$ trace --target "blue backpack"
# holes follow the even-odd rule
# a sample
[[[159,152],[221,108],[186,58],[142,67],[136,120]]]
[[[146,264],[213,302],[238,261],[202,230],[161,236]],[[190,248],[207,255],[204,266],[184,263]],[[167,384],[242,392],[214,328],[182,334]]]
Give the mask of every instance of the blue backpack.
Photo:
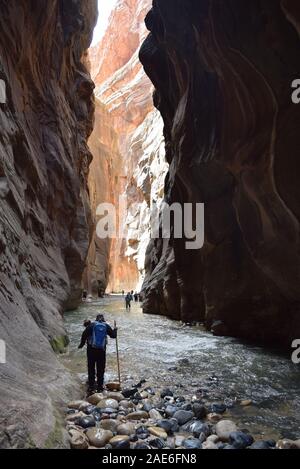
[[[93,329],[91,339],[91,344],[92,348],[105,350],[106,346],[107,328],[106,323],[102,322],[94,322],[93,325]]]

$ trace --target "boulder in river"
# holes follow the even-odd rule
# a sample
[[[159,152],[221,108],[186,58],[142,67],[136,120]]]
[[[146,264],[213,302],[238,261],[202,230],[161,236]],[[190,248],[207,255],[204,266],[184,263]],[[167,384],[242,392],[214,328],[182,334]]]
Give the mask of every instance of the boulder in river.
[[[120,383],[118,382],[107,382],[105,386],[107,390],[112,391],[120,391]]]
[[[135,424],[131,422],[128,422],[124,423],[120,423],[122,424],[118,425],[117,430],[116,430],[119,435],[126,435],[130,436],[135,433]]]
[[[119,408],[119,404],[117,400],[109,398],[110,399],[104,399],[98,402],[97,407],[101,408],[102,409],[106,409],[108,408],[113,409],[117,409]]]
[[[220,440],[224,442],[228,442],[230,439],[230,434],[234,432],[237,432],[237,427],[235,423],[230,420],[224,420],[226,419],[219,421],[216,425],[215,429],[216,433]]]
[[[89,405],[89,403],[85,401],[81,400],[75,400],[77,401],[73,401],[68,404],[68,407],[69,409],[84,410],[80,408],[82,405]]]
[[[104,430],[109,430],[114,433],[117,432],[117,429],[119,425],[119,423],[117,420],[111,419],[105,419],[101,421],[101,428],[106,429]]]
[[[132,389],[128,389],[122,390],[122,394],[126,399],[131,397],[135,395],[138,390],[137,388],[130,388]]]
[[[130,439],[128,435],[116,435],[118,436],[114,436],[109,442],[112,446],[113,449],[125,449],[125,448],[130,446]]]
[[[163,390],[160,395],[163,400],[166,397],[173,397],[173,392],[168,388],[167,388]]]
[[[254,441],[254,440],[251,434],[244,432],[239,431],[235,431],[235,432],[230,433],[229,439],[229,443],[237,449],[244,449],[252,445]]]
[[[87,449],[89,445],[88,444],[88,439],[84,433],[80,431],[73,429],[69,431],[69,435],[70,445],[72,449]]]
[[[192,411],[178,410],[174,413],[173,417],[178,421],[178,423],[180,426],[185,424],[186,423],[194,417],[194,413]]]
[[[100,401],[104,399],[104,395],[101,393],[95,393],[87,398],[87,400],[90,404],[97,405]]]
[[[111,431],[102,429],[100,428],[92,428],[94,429],[89,429],[86,434],[89,441],[91,445],[96,447],[99,448],[103,447],[113,438],[113,434]]]
[[[127,421],[128,420],[137,420],[148,419],[149,415],[147,412],[143,411],[135,411],[130,413],[125,417]]]
[[[187,438],[182,442],[182,446],[187,449],[200,449],[202,448],[202,444],[201,443],[198,439],[194,438]]]
[[[76,418],[75,424],[85,429],[93,427],[96,425],[96,421],[94,416],[92,415],[86,415],[77,419]]]
[[[173,405],[167,405],[166,410],[165,408],[165,412],[167,416],[172,417],[178,409],[178,407]]]
[[[158,427],[149,427],[148,429],[151,434],[155,436],[164,440],[166,440],[168,436],[166,431],[162,428]]]
[[[149,415],[151,419],[156,420],[161,420],[162,418],[162,416],[159,411],[155,409],[151,409],[149,412]]]
[[[272,440],[259,440],[255,442],[247,449],[264,450],[268,450],[273,448],[276,446],[276,442]]]
[[[295,441],[288,439],[281,439],[283,440],[279,440],[276,445],[276,448],[281,449],[300,449],[300,440],[295,440]]]

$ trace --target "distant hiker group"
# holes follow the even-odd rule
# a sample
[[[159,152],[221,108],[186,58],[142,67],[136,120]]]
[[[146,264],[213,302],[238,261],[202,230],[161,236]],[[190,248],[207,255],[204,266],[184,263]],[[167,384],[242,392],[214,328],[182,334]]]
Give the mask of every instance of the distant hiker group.
[[[133,289],[130,293],[129,291],[125,297],[125,304],[126,310],[130,310],[131,308],[131,303],[134,299],[135,302],[137,302],[141,301],[140,294],[139,295],[136,291],[134,294]],[[123,297],[125,292],[123,291],[122,290]]]

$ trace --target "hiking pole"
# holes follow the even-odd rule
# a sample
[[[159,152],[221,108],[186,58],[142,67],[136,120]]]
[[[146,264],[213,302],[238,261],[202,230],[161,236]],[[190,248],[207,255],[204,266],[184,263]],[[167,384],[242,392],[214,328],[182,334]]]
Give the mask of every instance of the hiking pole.
[[[116,347],[117,359],[118,373],[118,377],[120,388],[121,390],[121,379],[120,368],[119,353],[118,338],[118,334],[117,332],[116,343]],[[117,327],[116,322],[117,321],[114,321],[114,325],[115,329]]]

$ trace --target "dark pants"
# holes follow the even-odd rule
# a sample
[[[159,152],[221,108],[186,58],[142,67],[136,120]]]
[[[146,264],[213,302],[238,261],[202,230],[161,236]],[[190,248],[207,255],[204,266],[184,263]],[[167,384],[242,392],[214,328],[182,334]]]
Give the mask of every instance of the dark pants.
[[[88,375],[89,389],[93,389],[95,385],[95,374],[96,376],[95,370],[97,367],[97,388],[103,388],[106,359],[106,350],[94,349],[89,347],[87,351],[88,371]]]

